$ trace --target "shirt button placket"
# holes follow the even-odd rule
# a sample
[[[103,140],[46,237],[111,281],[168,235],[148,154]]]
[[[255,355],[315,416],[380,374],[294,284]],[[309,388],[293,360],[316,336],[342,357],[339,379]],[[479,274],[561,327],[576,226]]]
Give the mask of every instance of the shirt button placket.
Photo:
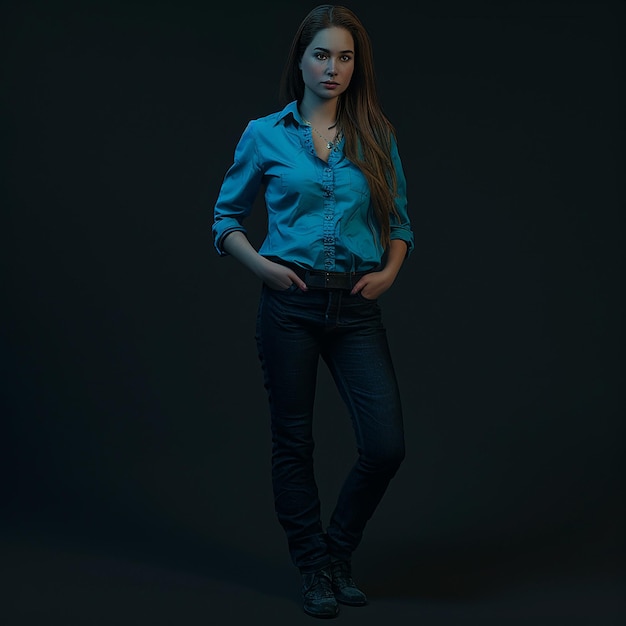
[[[332,168],[326,167],[323,172],[322,189],[324,205],[323,236],[324,261],[325,271],[333,271],[335,267],[335,238],[334,225],[335,209],[334,186],[334,174]]]

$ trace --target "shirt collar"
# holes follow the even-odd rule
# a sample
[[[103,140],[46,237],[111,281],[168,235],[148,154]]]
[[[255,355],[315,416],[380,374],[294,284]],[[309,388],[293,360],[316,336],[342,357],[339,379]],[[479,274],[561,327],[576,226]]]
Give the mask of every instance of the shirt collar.
[[[276,123],[278,123],[290,117],[296,121],[298,125],[305,125],[305,124],[298,110],[297,101],[294,100],[285,106],[283,110],[279,113],[277,118]]]

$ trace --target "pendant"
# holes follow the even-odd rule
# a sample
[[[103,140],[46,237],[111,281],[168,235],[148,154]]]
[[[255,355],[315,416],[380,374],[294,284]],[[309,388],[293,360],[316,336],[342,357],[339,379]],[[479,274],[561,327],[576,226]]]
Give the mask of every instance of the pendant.
[[[330,142],[327,143],[327,148],[328,150],[332,150],[333,146],[334,145]]]

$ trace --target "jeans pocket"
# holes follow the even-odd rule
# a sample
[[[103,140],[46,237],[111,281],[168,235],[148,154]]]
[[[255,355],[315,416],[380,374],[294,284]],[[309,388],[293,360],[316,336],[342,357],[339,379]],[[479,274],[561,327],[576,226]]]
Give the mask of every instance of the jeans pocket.
[[[357,292],[357,298],[366,303],[376,303],[378,299],[371,299],[366,297],[362,294],[362,290]]]
[[[283,289],[277,289],[273,288],[266,284],[265,283],[266,288],[272,292],[279,294],[286,294],[295,292],[299,290],[299,289],[298,285],[294,282],[292,282],[287,288]]]

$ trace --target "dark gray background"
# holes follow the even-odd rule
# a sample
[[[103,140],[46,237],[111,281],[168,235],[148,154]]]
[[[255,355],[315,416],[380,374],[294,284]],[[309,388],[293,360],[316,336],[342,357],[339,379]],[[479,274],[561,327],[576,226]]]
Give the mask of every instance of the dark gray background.
[[[253,340],[259,283],[232,259],[217,258],[210,236],[212,205],[246,121],[278,109],[278,80],[293,32],[314,3],[84,2],[3,2],[1,24],[2,213],[1,248],[4,303],[0,310],[4,558],[9,617],[5,624],[228,624],[259,618],[311,623],[300,611],[297,579],[271,506],[268,412]],[[368,529],[353,566],[374,600],[369,609],[344,611],[342,620],[406,623],[486,623],[613,624],[623,615],[624,433],[623,422],[622,269],[624,190],[624,2],[373,2],[349,2],[371,33],[382,104],[398,131],[417,246],[392,289],[381,300],[404,399],[408,456]],[[325,516],[355,453],[348,417],[322,368],[316,414],[317,468]],[[261,202],[249,222],[252,240],[259,244],[265,222]]]

